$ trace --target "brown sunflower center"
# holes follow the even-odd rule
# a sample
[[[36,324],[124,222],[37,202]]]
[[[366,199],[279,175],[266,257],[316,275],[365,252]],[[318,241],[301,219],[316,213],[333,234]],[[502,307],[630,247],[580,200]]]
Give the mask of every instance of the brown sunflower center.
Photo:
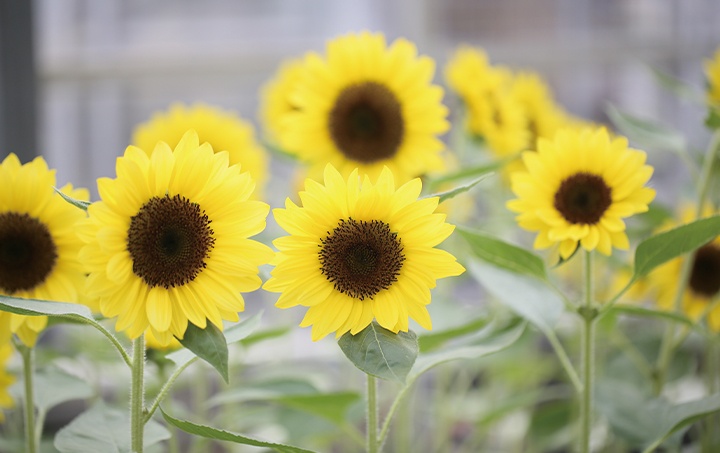
[[[331,138],[339,150],[349,159],[368,164],[394,156],[398,150],[402,141],[404,132],[404,123],[400,104],[395,95],[384,85],[374,82],[365,82],[347,87],[339,95],[329,115],[329,127]]]
[[[371,299],[380,291],[388,289],[396,282],[405,259],[401,242],[396,233],[392,233],[388,224],[378,220],[368,221],[357,221],[351,218],[341,220],[336,228],[331,231],[321,242],[319,256],[322,273],[328,281],[333,283],[336,290],[360,300]]]
[[[195,279],[206,266],[206,260],[215,243],[212,229],[210,225],[211,221],[199,205],[179,195],[165,197],[154,197],[142,206],[136,215],[131,218],[127,239],[127,248],[133,261],[133,272],[150,287],[161,286],[167,288],[184,285]]]
[[[562,182],[554,197],[554,206],[569,223],[576,224],[597,224],[612,202],[611,190],[601,177],[590,173],[580,172],[569,177]]]
[[[697,294],[709,298],[716,296],[720,291],[720,247],[713,244],[708,244],[698,249],[694,256],[689,284],[691,290]]]
[[[11,212],[0,213],[0,290],[11,295],[19,291],[27,291],[31,290],[44,282],[55,266],[58,256],[56,246],[46,225],[37,219],[26,214]]]

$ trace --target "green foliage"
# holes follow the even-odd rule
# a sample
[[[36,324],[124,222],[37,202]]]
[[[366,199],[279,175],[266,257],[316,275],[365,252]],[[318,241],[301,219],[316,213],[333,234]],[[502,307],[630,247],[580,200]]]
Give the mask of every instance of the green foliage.
[[[705,101],[703,93],[698,90],[697,87],[679,79],[657,68],[652,67],[651,70],[655,78],[659,85],[680,99],[684,99],[699,105],[704,105]]]
[[[72,322],[78,322],[87,323],[87,321],[95,321],[89,308],[83,305],[70,303],[37,300],[12,297],[10,296],[0,295],[0,310],[12,313],[30,316],[49,316]]]
[[[299,447],[263,441],[222,430],[174,418],[161,409],[162,415],[168,423],[186,432],[197,436],[240,444],[268,448],[277,452],[284,453],[315,453]]]
[[[693,320],[679,313],[633,305],[621,305],[619,304],[614,306],[610,309],[608,314],[623,314],[641,317],[652,318],[671,321],[693,327],[697,325]]]
[[[479,258],[501,268],[509,270],[516,273],[534,276],[540,279],[545,279],[547,276],[544,262],[539,257],[523,248],[510,244],[499,239],[478,231],[474,231],[467,228],[458,227],[457,231],[468,243],[473,254]]]
[[[607,110],[607,114],[615,126],[626,136],[641,146],[656,151],[670,151],[679,154],[685,153],[686,143],[682,134],[674,130],[667,125],[661,124],[654,120],[643,118],[621,111],[612,105],[608,105]]]
[[[71,204],[85,211],[87,211],[88,208],[92,203],[88,201],[79,200],[69,196],[62,192],[58,189],[54,187],[53,189],[66,201]]]
[[[439,202],[441,203],[449,199],[451,199],[460,194],[468,191],[480,182],[485,179],[493,173],[491,173],[479,177],[475,179],[470,182],[456,187],[450,190],[438,193],[431,194],[426,196],[425,198],[434,197],[439,197]]]
[[[213,366],[227,383],[229,379],[228,374],[228,354],[227,341],[222,331],[208,320],[206,328],[202,329],[189,322],[183,338],[179,340],[182,345],[191,351],[200,358]]]
[[[94,395],[93,388],[86,382],[54,366],[50,366],[36,371],[34,375],[34,399],[35,405],[39,412],[44,413],[58,405],[68,401],[88,398]],[[21,388],[18,382],[16,387]]]
[[[103,402],[98,402],[88,410],[77,417],[69,424],[61,429],[55,437],[54,445],[61,453],[131,453],[130,436],[130,423],[128,411],[115,409],[107,406]],[[151,420],[145,425],[144,444],[146,448],[169,438],[170,434],[162,425]]]
[[[432,189],[437,190],[442,185],[449,183],[454,183],[472,178],[476,178],[478,181],[483,179],[504,166],[508,161],[503,160],[489,163],[484,163],[477,166],[463,168],[455,172],[438,177],[430,180],[427,185]]]
[[[286,395],[278,397],[274,400],[278,403],[288,407],[318,416],[336,424],[341,424],[344,422],[346,413],[351,406],[360,400],[360,395],[356,392],[343,391],[319,394],[293,395]]]
[[[416,360],[419,350],[417,337],[414,332],[400,332],[396,334],[381,327],[377,322],[373,321],[370,325],[355,335],[347,333],[338,340],[338,344],[345,355],[355,366],[364,372],[379,378],[394,381],[404,385],[407,376]]]
[[[486,326],[489,322],[489,319],[485,317],[481,317],[457,327],[441,331],[422,334],[418,338],[419,349],[421,353],[428,353],[441,347],[446,343],[452,340],[475,332]]]

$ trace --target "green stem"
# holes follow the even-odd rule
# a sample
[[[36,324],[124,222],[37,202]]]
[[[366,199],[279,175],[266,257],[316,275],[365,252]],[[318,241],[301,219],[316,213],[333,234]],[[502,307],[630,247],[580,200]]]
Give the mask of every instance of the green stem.
[[[144,334],[133,341],[132,373],[131,382],[131,405],[130,409],[131,427],[131,449],[133,453],[143,453],[144,417],[143,413],[144,403],[144,373],[145,351],[145,341]]]
[[[404,398],[407,393],[410,389],[414,382],[414,378],[413,380],[408,381],[395,398],[393,402],[388,411],[383,423],[379,438],[379,445],[382,446],[386,440],[389,433],[390,426],[394,415]]]
[[[23,364],[24,386],[25,395],[24,402],[25,427],[26,445],[26,453],[37,453],[38,437],[36,432],[35,423],[34,386],[33,380],[34,364],[34,348],[23,345],[19,345],[18,349],[21,353]]]
[[[367,453],[378,453],[378,418],[377,395],[377,383],[375,377],[367,373]]]
[[[698,204],[696,214],[697,219],[701,216],[703,210],[703,206],[707,197],[711,183],[712,171],[720,146],[720,130],[716,130],[713,134],[709,145],[704,157],[702,170],[698,182],[698,186],[697,190],[698,194]]]
[[[585,300],[581,312],[583,320],[582,339],[582,354],[583,388],[581,404],[581,422],[580,451],[583,453],[589,453],[590,449],[593,391],[594,365],[594,333],[595,321],[597,314],[593,306],[593,269],[592,252],[585,252]]]
[[[145,414],[143,421],[144,425],[150,420],[162,401],[166,396],[172,386],[181,373],[191,364],[198,360],[197,355],[176,369],[165,382],[159,392],[152,404]]]
[[[580,379],[564,348],[553,331],[549,330],[546,334],[546,336],[552,346],[562,365],[569,377],[576,391],[579,393],[583,391],[583,384]]]
[[[88,319],[83,317],[77,317],[69,316],[68,319],[72,319],[74,321],[79,321],[85,324],[90,325],[100,332],[107,338],[120,354],[124,361],[128,366],[130,368],[132,368],[132,360],[128,354],[124,347],[114,335],[110,332],[101,324],[93,320]]]

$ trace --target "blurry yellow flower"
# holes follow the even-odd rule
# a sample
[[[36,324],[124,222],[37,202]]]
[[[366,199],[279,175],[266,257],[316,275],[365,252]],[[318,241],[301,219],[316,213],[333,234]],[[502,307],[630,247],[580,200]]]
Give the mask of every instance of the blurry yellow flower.
[[[705,75],[706,75],[708,84],[707,95],[708,102],[712,105],[716,107],[720,106],[720,48],[719,48],[712,59],[704,62]]]
[[[84,275],[77,255],[82,244],[75,234],[75,224],[85,217],[85,212],[67,202],[53,189],[56,184],[55,170],[49,170],[43,158],[39,157],[23,166],[15,154],[10,154],[0,165],[0,294],[24,298],[71,302],[77,302],[79,298],[78,290],[83,285]],[[18,315],[0,311],[0,319],[9,318],[10,328],[27,346],[34,346],[39,332],[47,325],[47,317]],[[89,195],[86,189],[74,189],[69,183],[60,190],[73,198],[87,200]]]
[[[189,129],[194,129],[199,137],[200,143],[208,142],[215,152],[227,151],[230,165],[240,164],[242,171],[248,171],[257,185],[255,197],[259,197],[268,178],[268,158],[265,151],[256,141],[253,126],[239,117],[236,113],[204,104],[185,105],[178,103],[171,106],[168,111],[155,113],[148,122],[138,125],[133,132],[132,144],[149,153],[153,151],[159,141],[166,142],[173,150]]]
[[[314,53],[307,55],[303,61],[302,75],[291,95],[291,103],[297,109],[288,113],[281,141],[283,149],[296,155],[302,160],[322,170],[327,163],[331,163],[346,177],[357,167],[361,176],[367,174],[375,179],[385,166],[390,167],[399,183],[443,165],[439,155],[444,147],[438,136],[448,130],[447,109],[442,103],[443,91],[441,87],[431,84],[435,68],[434,60],[426,56],[418,56],[415,44],[400,38],[387,47],[383,34],[364,32],[339,37],[328,42],[324,57]]]
[[[375,184],[366,175],[361,184],[357,169],[346,179],[330,164],[324,172],[324,185],[308,179],[300,195],[302,207],[287,200],[285,209],[273,210],[276,222],[291,235],[275,239],[274,244],[279,250],[271,276],[264,286],[266,290],[281,293],[276,305],[282,309],[301,305],[309,308],[300,326],[312,326],[312,339],[317,340],[333,332],[339,337],[348,331],[354,335],[369,325],[375,317],[381,326],[396,333],[409,330],[409,317],[428,330],[432,325],[426,305],[430,303],[430,289],[436,286],[437,279],[461,274],[465,270],[450,253],[434,248],[452,233],[454,226],[445,223],[445,215],[434,213],[438,203],[437,197],[417,200],[421,190],[421,180],[414,179],[396,189],[392,172],[385,167]]]
[[[254,187],[251,176],[236,166],[228,166],[228,152],[214,153],[208,142],[200,145],[197,134],[190,130],[173,151],[165,142],[159,142],[150,155],[131,145],[116,163],[117,179],[99,178],[98,188],[102,201],[94,203],[88,208],[89,218],[81,226],[79,233],[86,244],[79,254],[89,273],[87,284],[88,296],[99,300],[100,310],[105,317],[117,317],[116,329],[127,333],[130,338],[137,338],[149,327],[161,345],[167,345],[174,337],[183,338],[188,322],[205,329],[207,320],[222,330],[223,320],[238,321],[238,312],[245,308],[241,293],[259,288],[258,266],[267,263],[273,254],[267,246],[247,238],[262,232],[269,209],[267,204],[249,199]]]
[[[261,90],[260,115],[266,139],[275,144],[279,144],[279,138],[283,136],[286,128],[287,113],[297,110],[299,107],[291,101],[291,95],[298,82],[301,78],[303,69],[302,59],[288,61],[282,64],[274,78],[267,82]]]
[[[507,68],[490,65],[487,55],[483,49],[475,48],[468,46],[461,46],[454,53],[445,67],[445,78],[449,86],[466,104],[470,103],[469,99],[479,94],[493,93],[505,88],[510,72]]]
[[[535,248],[546,248],[558,243],[560,256],[567,259],[580,244],[587,251],[596,250],[606,255],[610,254],[612,248],[627,249],[629,244],[623,219],[636,213],[647,211],[649,202],[654,198],[655,191],[645,187],[653,172],[652,167],[645,165],[646,153],[628,148],[627,140],[623,138],[610,139],[605,129],[592,130],[565,130],[558,132],[553,141],[539,139],[537,152],[525,152],[522,157],[527,170],[514,173],[511,177],[512,190],[518,198],[506,203],[509,209],[519,214],[516,218],[521,227],[538,233],[534,244]]]
[[[3,409],[7,409],[13,407],[14,403],[12,398],[8,391],[9,387],[13,384],[15,380],[14,376],[8,373],[6,369],[7,364],[12,354],[13,349],[8,339],[3,339],[0,345],[0,424],[4,422],[5,419]]]

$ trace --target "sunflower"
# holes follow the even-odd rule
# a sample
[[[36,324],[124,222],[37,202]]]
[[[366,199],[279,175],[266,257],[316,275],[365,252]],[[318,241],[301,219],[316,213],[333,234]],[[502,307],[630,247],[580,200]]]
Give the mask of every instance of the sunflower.
[[[43,158],[39,157],[22,166],[16,155],[10,154],[0,165],[0,294],[24,298],[73,302],[77,302],[84,278],[82,267],[76,256],[83,243],[75,236],[75,224],[85,217],[85,213],[64,200],[54,189],[56,183],[55,170],[50,170]],[[28,346],[34,346],[40,331],[47,325],[47,317],[18,315],[0,311],[0,319],[9,317],[10,329]],[[89,195],[86,189],[73,189],[71,184],[61,187],[62,192],[72,197],[87,200]]]
[[[711,309],[709,305],[720,297],[720,235],[696,250],[689,257],[692,261],[690,274],[687,286],[682,296],[681,308],[690,318],[697,320],[709,309],[707,316],[708,324],[713,331],[720,332],[720,305]],[[677,289],[679,284],[678,278],[684,258],[680,257],[667,262],[652,272],[649,277],[649,285],[657,291],[657,303],[660,308],[673,311]],[[663,226],[661,230],[667,230],[680,224],[686,224],[694,220],[695,208],[687,204],[681,209],[680,222],[670,222]],[[715,214],[710,208],[706,207],[703,212],[703,217],[708,217]]]
[[[149,327],[161,345],[167,345],[173,337],[183,338],[188,321],[204,329],[208,320],[222,330],[222,320],[236,321],[245,304],[240,291],[253,291],[261,285],[257,266],[268,262],[272,255],[271,248],[247,238],[263,231],[270,206],[259,201],[249,200],[254,184],[248,172],[241,173],[238,166],[228,166],[228,152],[214,153],[210,143],[199,144],[198,135],[191,129],[181,139],[174,151],[164,142],[159,141],[151,155],[131,145],[116,163],[117,179],[99,178],[98,188],[102,201],[94,203],[88,209],[89,217],[78,231],[86,244],[79,254],[90,275],[86,285],[88,296],[98,300],[100,310],[105,317],[117,317],[116,330],[126,332],[130,338],[137,338]]]
[[[627,249],[629,244],[623,219],[636,213],[647,211],[649,202],[654,198],[655,191],[644,186],[653,174],[653,168],[645,164],[646,153],[629,148],[625,138],[610,138],[604,128],[595,130],[563,130],[557,133],[552,141],[543,139],[538,140],[538,152],[524,152],[522,157],[527,170],[514,173],[511,177],[511,189],[518,198],[506,203],[509,209],[520,214],[516,218],[521,227],[531,231],[538,231],[534,248],[546,248],[558,243],[561,257],[569,258],[580,244],[587,251],[596,250],[608,256],[612,248]]]
[[[185,105],[177,103],[170,106],[168,111],[155,113],[149,122],[138,125],[133,132],[132,144],[150,153],[159,141],[165,142],[174,149],[187,130],[193,129],[198,133],[200,142],[209,142],[215,152],[227,151],[230,165],[240,164],[244,171],[248,171],[257,185],[256,196],[261,192],[268,175],[268,159],[265,151],[256,141],[252,125],[239,117],[236,113],[200,103],[192,105]]]
[[[506,67],[491,65],[486,53],[483,49],[463,45],[456,50],[445,67],[445,78],[450,89],[456,93],[465,103],[469,103],[469,99],[478,94],[496,92],[506,86],[510,72]]]
[[[433,248],[452,233],[455,227],[445,222],[445,214],[434,213],[439,198],[417,199],[421,190],[421,180],[414,179],[396,189],[393,175],[388,168],[383,169],[374,185],[366,175],[361,184],[356,169],[347,180],[331,165],[326,165],[323,185],[308,178],[300,195],[302,206],[298,206],[288,199],[285,208],[273,210],[276,222],[291,235],[275,239],[274,244],[279,251],[271,277],[264,285],[265,290],[282,293],[275,306],[286,308],[300,305],[309,307],[300,327],[312,326],[312,339],[316,341],[334,331],[338,337],[347,332],[355,335],[369,325],[374,317],[383,328],[396,332],[409,330],[409,316],[425,329],[431,329],[431,321],[426,305],[430,303],[430,289],[435,287],[437,279],[461,274],[464,269],[449,252]]]
[[[522,105],[506,93],[493,92],[479,94],[469,97],[467,107],[469,113],[468,120],[469,128],[472,134],[482,137],[490,151],[498,157],[503,158],[514,156],[526,148],[529,138],[526,115]]]
[[[10,386],[14,383],[15,379],[13,375],[8,373],[6,369],[6,365],[12,354],[12,347],[8,339],[3,339],[0,345],[0,423],[4,422],[4,416],[3,409],[7,409],[12,407],[14,403],[12,398],[8,390]]]
[[[711,105],[716,107],[720,106],[720,47],[714,55],[713,59],[705,61],[704,66],[708,86],[707,93],[707,100]]]
[[[392,170],[399,182],[403,182],[444,164],[439,154],[444,147],[438,136],[448,130],[447,109],[442,103],[443,91],[441,87],[431,84],[435,67],[433,60],[426,56],[418,57],[416,47],[410,41],[399,39],[387,46],[383,35],[365,32],[341,37],[328,42],[326,57],[311,52],[303,59],[304,71],[291,95],[291,103],[298,108],[288,114],[285,123],[287,127],[280,141],[283,148],[322,170],[327,163],[332,163],[345,177],[355,168],[359,168],[359,174],[376,178],[385,165]]]
[[[292,112],[299,108],[291,102],[290,96],[302,74],[303,68],[302,59],[293,59],[282,64],[274,78],[267,82],[261,89],[261,99],[259,116],[261,119],[266,139],[273,143],[279,143],[279,139],[284,135],[285,126],[287,118],[287,113]]]

